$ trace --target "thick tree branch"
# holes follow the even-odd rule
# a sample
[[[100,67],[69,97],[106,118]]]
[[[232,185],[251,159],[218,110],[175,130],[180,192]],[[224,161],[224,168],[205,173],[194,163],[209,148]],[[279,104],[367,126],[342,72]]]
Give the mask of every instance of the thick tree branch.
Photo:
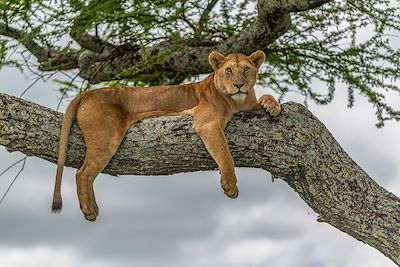
[[[71,28],[70,33],[71,38],[75,40],[81,47],[93,52],[98,53],[104,52],[103,51],[103,50],[107,50],[115,48],[116,47],[112,44],[104,41],[99,37],[97,36],[93,36],[89,34],[84,30],[84,26],[82,21],[80,17],[78,16],[74,21],[74,22]]]
[[[78,63],[82,52],[80,51],[70,51],[66,52],[59,52],[54,54],[51,58],[47,58],[46,60],[41,61],[39,66],[39,70],[43,71],[47,71],[68,70],[78,68]]]
[[[264,6],[268,7],[268,12],[270,13],[281,12],[298,12],[305,11],[316,8],[322,6],[322,5],[332,1],[333,0],[285,0],[281,1],[275,0],[259,0],[258,2],[259,6]]]
[[[255,167],[269,171],[273,176],[285,180],[319,216],[319,221],[328,223],[380,251],[399,265],[400,261],[400,199],[377,184],[347,155],[322,123],[303,106],[295,103],[283,104],[282,114],[275,118],[271,118],[263,112],[238,114],[229,124],[226,130],[230,148],[238,167]],[[103,172],[115,175],[121,174],[154,175],[216,169],[215,164],[206,151],[204,146],[192,127],[193,120],[189,117],[159,117],[145,120],[131,127],[118,152]],[[0,144],[10,151],[20,151],[28,155],[36,156],[56,163],[59,136],[62,114],[23,100],[0,93]],[[72,129],[66,165],[78,168],[82,163],[85,149],[79,129],[76,124]],[[53,177],[50,173],[48,178],[52,181]]]

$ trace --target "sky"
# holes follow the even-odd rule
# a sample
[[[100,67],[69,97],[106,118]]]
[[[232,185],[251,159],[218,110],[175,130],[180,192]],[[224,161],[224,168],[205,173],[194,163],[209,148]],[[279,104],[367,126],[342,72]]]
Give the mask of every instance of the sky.
[[[240,197],[234,200],[228,199],[219,187],[218,171],[187,173],[168,176],[123,176],[119,178],[101,174],[95,184],[97,200],[100,207],[100,214],[96,222],[85,221],[80,210],[76,194],[75,169],[69,167],[64,170],[62,189],[64,208],[60,215],[55,215],[50,212],[56,165],[31,156],[27,161],[25,168],[0,207],[0,267],[7,267],[79,266],[94,267],[126,267],[130,266],[151,267],[226,267],[377,267],[392,267],[396,265],[376,250],[327,224],[316,222],[317,216],[286,183],[278,179],[273,182],[269,173],[258,169],[236,168]],[[347,108],[346,88],[339,86],[333,102],[326,106],[319,106],[309,102],[309,109],[322,121],[352,159],[364,169],[378,184],[400,197],[400,138],[400,123],[388,122],[382,130],[375,127],[376,120],[372,106],[357,95],[355,105],[352,109]],[[37,82],[23,98],[55,110],[60,96],[56,89],[60,86],[49,80]],[[32,83],[33,78],[16,70],[5,68],[0,71],[0,92],[18,96]],[[17,152],[9,153],[0,146],[0,172],[24,156]],[[2,195],[18,171],[19,165],[0,177],[0,195]],[[400,97],[394,94],[390,100],[396,108],[400,108]],[[257,88],[257,94],[272,93],[266,88]],[[285,100],[303,101],[294,94],[288,96]],[[59,110],[64,111],[68,102],[63,102]]]

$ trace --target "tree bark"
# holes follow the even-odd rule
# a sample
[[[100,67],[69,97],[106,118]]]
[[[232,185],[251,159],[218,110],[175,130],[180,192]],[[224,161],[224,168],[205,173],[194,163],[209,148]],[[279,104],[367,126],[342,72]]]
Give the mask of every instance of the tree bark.
[[[279,178],[287,182],[314,211],[319,214],[318,220],[329,224],[359,240],[375,248],[400,265],[400,199],[377,184],[349,157],[321,122],[302,105],[291,102],[282,105],[282,113],[274,119],[262,111],[251,113],[241,113],[235,116],[227,126],[226,133],[237,167],[256,167],[270,172],[274,178]],[[191,117],[158,117],[143,120],[130,128],[118,152],[103,172],[113,175],[159,175],[216,169],[216,165],[206,151],[204,146],[192,127],[193,122]],[[5,146],[8,151],[20,151],[30,156],[36,156],[52,162],[56,162],[59,137],[62,114],[30,102],[0,93],[0,145]],[[71,133],[66,166],[79,168],[83,161],[85,149],[78,126],[74,124]]]

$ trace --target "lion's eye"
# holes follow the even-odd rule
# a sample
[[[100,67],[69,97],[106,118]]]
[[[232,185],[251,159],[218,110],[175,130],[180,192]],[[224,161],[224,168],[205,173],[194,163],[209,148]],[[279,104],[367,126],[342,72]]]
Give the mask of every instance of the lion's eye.
[[[227,68],[225,71],[227,72],[225,73],[232,74],[232,69],[231,68]]]
[[[250,70],[250,68],[249,67],[245,67],[244,69],[244,73],[248,73]]]

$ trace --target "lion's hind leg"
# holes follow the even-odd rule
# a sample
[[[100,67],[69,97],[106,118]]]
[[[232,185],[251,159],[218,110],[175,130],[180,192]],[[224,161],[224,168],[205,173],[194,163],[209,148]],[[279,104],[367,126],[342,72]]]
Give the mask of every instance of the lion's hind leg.
[[[88,146],[84,163],[78,171],[76,175],[77,191],[78,196],[81,209],[86,219],[90,221],[96,220],[99,210],[95,198],[93,186],[94,181],[100,172],[102,172],[116,152],[123,138],[124,134],[119,134],[114,132],[114,138],[100,140],[96,146]]]
[[[77,191],[80,207],[83,213],[85,218],[90,221],[96,220],[98,213],[98,207],[95,202],[95,198],[94,194],[93,185],[95,179],[98,175],[105,167],[113,155],[114,154],[110,155],[110,151],[103,151],[109,153],[104,153],[101,158],[94,154],[88,151],[84,163],[77,173],[76,176]]]
[[[94,181],[98,174],[104,170],[108,163],[117,151],[119,146],[122,141],[128,127],[125,117],[115,109],[110,112],[110,106],[107,110],[104,106],[102,110],[94,110],[90,113],[82,114],[81,120],[78,114],[78,122],[84,138],[86,146],[86,156],[83,165],[78,171],[76,175],[77,192],[80,206],[85,218],[90,221],[96,220],[98,213],[98,207],[96,203],[93,187]],[[97,114],[97,116],[90,118],[90,114]]]

